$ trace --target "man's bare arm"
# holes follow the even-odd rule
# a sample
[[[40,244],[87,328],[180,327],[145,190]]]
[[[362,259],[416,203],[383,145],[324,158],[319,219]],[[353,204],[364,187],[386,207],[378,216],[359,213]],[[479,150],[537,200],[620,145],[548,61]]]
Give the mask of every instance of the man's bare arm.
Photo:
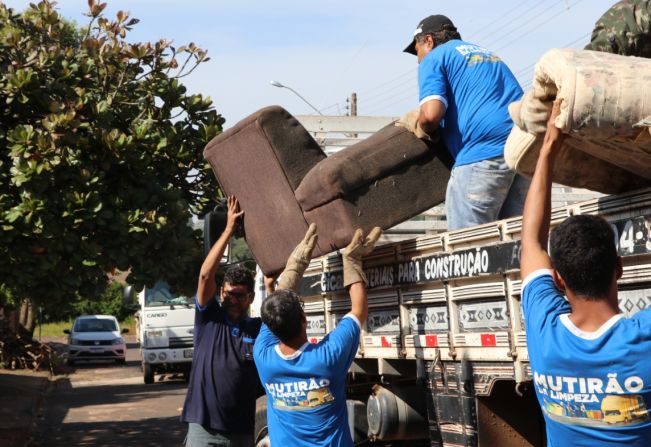
[[[446,111],[445,104],[441,101],[433,99],[422,104],[420,107],[418,122],[421,128],[428,134],[434,134],[440,125],[440,123],[444,116]]]
[[[564,137],[561,132],[555,125],[555,121],[560,112],[560,101],[556,100],[554,104],[548,121],[546,133],[529,190],[526,198],[523,215],[522,240],[522,246],[520,266],[520,274],[523,279],[533,272],[539,269],[551,269],[551,262],[547,250],[551,213],[551,193],[553,168],[558,151]]]
[[[235,230],[238,219],[243,215],[243,211],[239,211],[239,204],[236,198],[232,196],[227,199],[228,208],[226,228],[210,250],[203,263],[200,272],[197,290],[197,301],[200,307],[205,307],[216,294],[217,288],[215,277],[216,272],[227,245]]]

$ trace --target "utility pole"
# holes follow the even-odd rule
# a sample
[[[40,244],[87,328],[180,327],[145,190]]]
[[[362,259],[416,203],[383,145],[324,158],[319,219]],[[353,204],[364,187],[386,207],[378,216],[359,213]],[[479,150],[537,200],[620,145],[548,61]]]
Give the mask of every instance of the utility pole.
[[[357,116],[357,95],[354,91],[347,99],[346,97],[346,116]]]

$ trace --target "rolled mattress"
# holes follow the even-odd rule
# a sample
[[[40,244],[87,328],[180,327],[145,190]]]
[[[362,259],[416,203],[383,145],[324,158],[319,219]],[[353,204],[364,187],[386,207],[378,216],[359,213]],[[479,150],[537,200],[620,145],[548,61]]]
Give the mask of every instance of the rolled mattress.
[[[552,103],[555,98],[561,99],[561,111],[555,125],[568,135],[561,148],[553,175],[554,182],[606,193],[619,193],[651,185],[651,59],[574,49],[554,49],[545,54],[536,65],[532,87],[521,99],[508,107],[515,124],[505,146],[505,157],[508,164],[518,172],[532,176],[543,139]]]

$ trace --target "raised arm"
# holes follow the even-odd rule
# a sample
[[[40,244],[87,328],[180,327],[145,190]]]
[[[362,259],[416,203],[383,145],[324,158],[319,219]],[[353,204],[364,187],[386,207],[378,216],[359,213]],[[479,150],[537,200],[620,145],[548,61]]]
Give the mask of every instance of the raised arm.
[[[200,307],[205,307],[215,295],[217,290],[217,285],[215,279],[215,275],[221,259],[230,239],[234,233],[238,219],[243,215],[243,211],[240,211],[238,200],[231,195],[227,200],[228,209],[227,214],[227,221],[225,229],[213,246],[206,257],[202,265],[200,272],[197,289],[197,301]]]
[[[316,224],[310,224],[302,241],[297,245],[288,258],[285,269],[280,275],[278,282],[278,288],[291,290],[297,292],[304,273],[310,262],[312,253],[317,241]],[[271,278],[265,277],[265,287],[267,291],[273,292],[273,284],[268,284]]]
[[[351,314],[355,316],[362,325],[366,321],[368,314],[368,306],[366,286],[367,280],[363,270],[362,262],[362,258],[370,253],[374,247],[381,234],[381,229],[378,227],[374,227],[365,238],[361,229],[357,229],[351,241],[342,253],[344,285],[348,289],[351,300]]]
[[[551,269],[551,263],[547,250],[551,213],[551,193],[553,168],[558,151],[564,137],[560,130],[555,126],[555,121],[560,112],[560,100],[556,100],[553,105],[552,111],[547,124],[547,129],[530,187],[526,198],[523,215],[522,238],[521,242],[522,246],[520,266],[520,272],[523,279],[533,272],[539,269]]]

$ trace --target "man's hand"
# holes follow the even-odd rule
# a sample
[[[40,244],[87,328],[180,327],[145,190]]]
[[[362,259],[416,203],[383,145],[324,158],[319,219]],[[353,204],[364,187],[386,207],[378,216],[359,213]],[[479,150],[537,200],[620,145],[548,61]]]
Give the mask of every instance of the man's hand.
[[[547,123],[547,130],[524,206],[521,242],[520,274],[522,279],[538,269],[548,269],[552,267],[547,250],[551,213],[551,194],[553,167],[558,150],[564,137],[555,122],[560,113],[560,101],[556,100],[553,105],[551,114]]]
[[[275,291],[277,276],[267,276],[265,275],[263,280],[266,294],[269,295]]]
[[[352,284],[359,282],[368,283],[362,267],[362,258],[370,253],[373,249],[382,232],[379,227],[374,227],[365,238],[361,229],[356,230],[350,243],[342,252],[343,268],[344,284],[345,288]]]
[[[528,91],[519,101],[512,102],[508,107],[509,113],[513,118],[516,125],[525,131],[532,134],[541,134],[545,132],[548,120],[552,107],[551,101],[544,101],[534,96],[532,91]]]
[[[414,134],[418,138],[426,140],[430,140],[431,139],[430,135],[425,132],[420,126],[418,121],[420,112],[419,108],[406,112],[399,120],[395,122],[395,125],[399,127],[403,127]]]
[[[301,279],[310,262],[312,253],[317,241],[316,224],[311,223],[302,241],[298,244],[289,257],[285,268],[280,277],[278,283],[278,287],[282,289],[287,289],[297,291]]]
[[[227,209],[227,222],[223,232],[215,243],[211,248],[202,265],[199,277],[197,291],[197,301],[201,307],[205,307],[209,301],[213,298],[217,290],[215,275],[217,268],[230,239],[233,236],[238,220],[245,213],[239,209],[239,202],[233,195],[227,198],[228,211]]]
[[[227,220],[225,230],[226,233],[233,234],[237,225],[239,219],[244,213],[244,211],[241,211],[239,207],[239,203],[236,197],[230,195],[227,199]]]
[[[565,136],[555,124],[557,118],[560,114],[560,110],[561,100],[556,99],[553,103],[551,113],[547,122],[547,128],[541,149],[541,153],[545,152],[555,155],[561,146]]]

